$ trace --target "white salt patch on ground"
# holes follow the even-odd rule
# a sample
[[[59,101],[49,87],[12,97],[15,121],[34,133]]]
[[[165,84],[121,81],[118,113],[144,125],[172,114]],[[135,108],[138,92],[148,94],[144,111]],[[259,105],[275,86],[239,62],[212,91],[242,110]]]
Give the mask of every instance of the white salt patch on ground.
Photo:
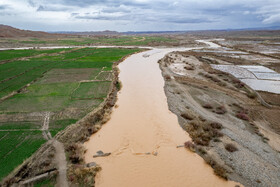
[[[240,65],[238,66],[246,69],[252,72],[268,73],[276,73],[276,72],[268,68],[263,66],[247,65]]]
[[[280,74],[266,67],[262,66],[247,66],[221,65],[217,65],[211,64],[212,68],[225,72],[232,74],[234,76],[239,79],[253,89],[259,91],[265,91],[273,93],[280,94]]]
[[[199,52],[203,52],[214,53],[218,53],[233,54],[247,54],[249,53],[238,51],[233,51],[219,50],[221,51],[217,50],[194,50],[192,51]]]
[[[243,78],[252,79],[256,79],[256,76],[255,78],[254,74],[247,70],[241,67],[233,65],[217,65],[211,64],[212,68],[225,72],[229,73],[236,77],[236,78],[243,79],[241,78],[245,79]]]
[[[280,81],[280,74],[278,73],[254,73],[254,74],[258,79],[267,80],[273,80]]]
[[[265,91],[273,93],[280,94],[280,81],[263,80],[255,79],[242,79],[240,80],[249,86],[253,89],[259,91]]]

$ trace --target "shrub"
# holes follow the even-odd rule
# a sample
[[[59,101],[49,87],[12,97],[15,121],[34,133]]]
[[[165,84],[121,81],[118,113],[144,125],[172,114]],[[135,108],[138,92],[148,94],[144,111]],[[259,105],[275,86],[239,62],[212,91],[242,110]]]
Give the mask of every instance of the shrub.
[[[207,152],[204,148],[199,146],[197,149],[197,151],[203,155],[207,154]]]
[[[211,125],[210,126],[215,129],[221,129],[222,127],[223,126],[219,123],[217,122],[213,122],[209,124]]]
[[[184,68],[184,69],[188,70],[192,70],[196,69],[192,66],[187,66],[185,67]]]
[[[205,104],[204,103],[203,108],[209,109],[212,109],[213,108],[212,105],[211,106],[208,102],[207,104]]]
[[[252,99],[253,99],[257,97],[257,94],[254,92],[247,92],[247,96]]]
[[[214,160],[210,157],[208,156],[204,158],[206,163],[210,165],[214,170],[214,172],[216,175],[221,177],[227,180],[228,178],[227,174],[227,170],[221,166]]]
[[[171,77],[169,75],[165,75],[164,77],[165,79],[165,80],[169,81],[167,80],[171,80]]]
[[[227,111],[225,107],[226,106],[218,106],[215,111],[215,113],[220,114],[225,114]]]
[[[225,149],[230,152],[233,152],[238,151],[238,148],[234,145],[235,144],[229,143],[225,145]]]
[[[236,117],[243,120],[248,121],[249,121],[249,118],[247,114],[243,111],[236,113]]]
[[[184,147],[189,149],[190,150],[194,152],[196,147],[195,144],[190,141],[188,141],[184,143]]]
[[[187,120],[193,120],[194,118],[194,116],[192,114],[184,113],[180,115],[182,116],[180,117],[182,117]]]

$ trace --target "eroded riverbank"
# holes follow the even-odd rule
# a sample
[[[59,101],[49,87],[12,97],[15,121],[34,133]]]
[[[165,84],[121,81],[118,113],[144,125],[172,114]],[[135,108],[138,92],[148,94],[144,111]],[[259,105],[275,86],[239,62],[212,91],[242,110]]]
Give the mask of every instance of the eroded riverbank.
[[[164,82],[157,61],[162,58],[169,52],[177,49],[158,49],[153,51],[139,53],[128,58],[119,65],[120,71],[120,80],[124,86],[118,96],[118,101],[109,121],[102,128],[102,129],[92,136],[89,141],[84,144],[87,151],[85,155],[86,163],[94,161],[102,167],[96,178],[96,186],[184,186],[188,185],[193,186],[234,186],[235,183],[226,181],[216,176],[210,166],[206,165],[202,158],[184,148],[178,148],[176,147],[191,139],[187,133],[180,127],[176,116],[168,110],[167,100],[164,91]],[[105,157],[93,158],[97,151],[101,150],[105,153],[111,152],[111,156]]]

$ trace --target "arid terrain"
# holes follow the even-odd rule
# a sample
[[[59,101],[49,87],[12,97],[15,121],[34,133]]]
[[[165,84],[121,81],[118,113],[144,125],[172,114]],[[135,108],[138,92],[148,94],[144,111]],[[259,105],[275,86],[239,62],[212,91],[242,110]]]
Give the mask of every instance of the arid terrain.
[[[0,34],[0,69],[1,73],[0,108],[0,164],[3,169],[0,173],[1,185],[6,186],[16,185],[59,186],[110,186],[114,185],[121,186],[129,185],[140,186],[181,186],[187,184],[194,186],[279,186],[280,180],[280,31],[273,31],[193,32],[174,34],[123,35],[114,33],[99,35],[80,35],[22,32],[13,29]],[[15,48],[27,48],[20,50]]]

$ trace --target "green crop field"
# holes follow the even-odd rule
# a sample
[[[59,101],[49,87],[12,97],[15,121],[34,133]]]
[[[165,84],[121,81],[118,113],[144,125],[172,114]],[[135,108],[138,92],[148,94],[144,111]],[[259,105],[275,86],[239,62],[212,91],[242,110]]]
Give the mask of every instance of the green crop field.
[[[6,176],[16,167],[37,150],[48,139],[44,139],[42,127],[45,117],[49,115],[49,127],[48,131],[54,136],[69,125],[73,124],[102,103],[107,96],[109,90],[112,85],[112,69],[113,63],[118,61],[125,56],[140,50],[138,49],[102,48],[78,48],[70,50],[68,49],[42,50],[16,50],[0,51],[1,60],[11,60],[0,63],[0,99],[10,94],[15,93],[11,96],[0,101],[0,112],[1,116],[0,121],[0,179]],[[38,40],[32,40],[35,42],[41,42]],[[21,57],[28,57],[23,59],[18,59]]]
[[[30,132],[24,131],[12,131],[8,132],[0,132],[0,145],[0,167],[1,165],[0,179],[9,173],[17,166],[22,163],[25,159],[32,155],[46,140],[43,139],[41,135],[42,131],[34,131]]]
[[[111,86],[110,82],[106,82],[108,81],[104,82],[89,82],[81,83],[79,87],[75,91],[72,95],[73,98],[87,99],[88,98],[96,99],[102,98],[106,98],[107,94],[109,90],[110,84]]]
[[[78,46],[99,45],[107,45],[126,46],[124,45],[131,46],[136,46],[151,45],[156,43],[158,45],[163,45],[170,44],[178,42],[177,39],[164,36],[108,36],[100,36],[86,37],[88,36],[80,37],[73,36],[69,37],[61,38],[59,39],[55,38],[51,39],[33,38],[27,38],[16,40],[4,39],[0,39],[0,42],[5,42],[19,45],[20,46],[42,46],[48,44],[48,45],[63,46]]]
[[[29,49],[27,50],[8,50],[0,51],[0,62],[5,60],[9,60],[17,58],[28,57],[37,55],[41,54],[45,54],[58,53],[58,52],[70,50],[71,49],[57,49],[43,50]]]

